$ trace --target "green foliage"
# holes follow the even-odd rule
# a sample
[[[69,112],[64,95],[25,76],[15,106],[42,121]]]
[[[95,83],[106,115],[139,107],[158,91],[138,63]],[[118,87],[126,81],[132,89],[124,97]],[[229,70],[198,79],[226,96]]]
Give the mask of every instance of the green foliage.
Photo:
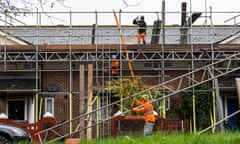
[[[135,79],[129,78],[119,78],[121,79],[116,79],[112,80],[106,88],[107,90],[108,91],[113,94],[113,97],[120,99],[126,98],[135,94],[139,92],[141,92],[149,88],[149,86],[145,85],[140,78],[133,78]],[[149,100],[154,99],[161,97],[163,94],[164,93],[157,88],[156,89],[152,89],[147,92],[146,94],[148,95],[150,94]],[[122,101],[122,106],[125,108],[129,109],[131,106],[133,101],[131,100],[133,99],[130,99]],[[159,110],[157,109],[161,106],[160,102],[154,102],[152,104],[155,110]],[[141,100],[144,93],[140,93],[142,94],[135,97],[135,98],[139,100]],[[142,115],[142,113],[137,113],[137,116],[138,115]],[[136,114],[135,112],[132,112],[131,115],[134,114]]]
[[[113,97],[116,97],[120,99],[128,97],[138,92],[145,90],[147,87],[141,80],[140,78],[133,78],[135,79],[129,78],[118,78],[120,79],[115,79],[111,81],[111,82],[107,88],[107,90],[113,93]],[[123,106],[126,108],[130,108],[131,104],[132,104],[132,100],[125,100],[127,101],[123,101]]]
[[[147,88],[141,80],[140,78],[131,79],[129,78],[118,78],[120,79],[116,79],[111,82],[111,85],[107,88],[112,92],[113,92],[115,97],[124,98],[132,95],[138,92],[142,91]]]
[[[175,103],[173,107],[170,107],[172,108],[167,111],[166,112],[166,119],[171,119],[175,120],[179,119],[183,119],[182,116],[181,107],[180,103],[177,103],[176,105]]]
[[[199,85],[194,88],[195,92],[194,94],[195,96],[196,114],[197,124],[197,128],[200,129],[205,128],[211,124],[210,121],[210,112],[212,108],[212,97],[211,93],[206,85]],[[188,118],[192,117],[193,113],[193,93],[191,92],[182,92],[181,94],[180,92],[182,107],[182,114],[186,114]]]

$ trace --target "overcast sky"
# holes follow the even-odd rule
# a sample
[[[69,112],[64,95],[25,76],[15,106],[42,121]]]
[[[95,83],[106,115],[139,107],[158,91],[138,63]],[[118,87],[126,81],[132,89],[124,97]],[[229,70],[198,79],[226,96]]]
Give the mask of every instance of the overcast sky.
[[[61,12],[59,11],[70,12],[68,11],[77,12],[97,12],[98,14],[93,13],[89,14],[73,14],[71,18],[72,18],[72,23],[85,24],[92,24],[96,22],[100,24],[116,24],[112,13],[101,13],[104,12],[109,12],[122,10],[121,21],[122,24],[131,24],[133,18],[139,15],[145,15],[146,20],[148,24],[152,24],[155,19],[161,18],[162,4],[162,0],[124,0],[128,5],[125,4],[123,0],[65,0],[64,4],[66,7],[56,4],[53,9],[49,10],[47,8],[44,10],[55,12],[53,11]],[[210,16],[210,7],[212,7],[212,19],[208,17],[202,17],[196,22],[200,24],[204,23],[211,24],[211,19],[213,24],[232,24],[235,22],[232,20],[227,23],[223,22],[232,17],[240,14],[240,0],[165,0],[166,6],[166,24],[181,24],[181,16],[179,13],[181,10],[181,2],[187,2],[187,12],[208,12],[207,15],[202,13],[202,16]],[[65,16],[59,14],[53,16],[58,18],[54,20],[54,24],[69,24],[69,14],[65,14]],[[235,21],[240,23],[240,17]],[[160,12],[158,13],[147,13],[149,12]],[[44,17],[40,20],[44,21]],[[132,13],[126,13],[130,11]]]

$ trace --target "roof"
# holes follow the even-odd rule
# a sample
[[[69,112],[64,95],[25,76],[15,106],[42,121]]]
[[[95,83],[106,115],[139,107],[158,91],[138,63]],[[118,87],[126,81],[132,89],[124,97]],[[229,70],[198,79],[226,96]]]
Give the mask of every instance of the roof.
[[[21,38],[14,36],[13,36],[10,34],[0,30],[0,44],[13,45],[27,45],[31,44],[26,41],[21,39]]]
[[[231,35],[230,35],[224,39],[220,42],[218,43],[223,44],[227,44],[225,43],[232,44],[240,44],[240,32],[239,31],[235,33]]]
[[[30,43],[35,45],[37,44],[44,45],[48,44],[49,45],[59,45],[72,44],[76,45],[87,44],[92,44],[92,37],[94,32],[93,30],[93,26],[65,26],[62,25],[58,26],[20,26],[8,27],[0,26],[0,28],[2,31],[22,40],[22,41]],[[192,42],[194,44],[198,44],[219,43],[227,38],[236,34],[239,32],[239,28],[235,26],[235,27],[227,25],[218,26],[208,26],[201,25],[197,26],[194,26],[188,29],[187,35],[192,37],[188,37],[188,43]],[[121,40],[116,26],[97,26],[95,30],[95,44],[121,44]],[[165,44],[180,44],[180,27],[175,25],[165,26]],[[133,26],[121,26],[121,32],[124,38],[126,44],[136,44],[136,38],[135,36],[137,31],[137,27]],[[148,25],[147,34],[147,43],[150,43],[153,27]],[[162,37],[160,37],[159,45],[162,43]],[[162,36],[162,30],[161,33]]]

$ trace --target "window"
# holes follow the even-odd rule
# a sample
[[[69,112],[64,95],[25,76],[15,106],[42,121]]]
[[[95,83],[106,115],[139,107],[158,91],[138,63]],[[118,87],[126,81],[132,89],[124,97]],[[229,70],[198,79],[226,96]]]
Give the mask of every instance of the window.
[[[52,98],[45,98],[45,113],[48,112],[50,112],[53,116],[54,114],[54,99]]]

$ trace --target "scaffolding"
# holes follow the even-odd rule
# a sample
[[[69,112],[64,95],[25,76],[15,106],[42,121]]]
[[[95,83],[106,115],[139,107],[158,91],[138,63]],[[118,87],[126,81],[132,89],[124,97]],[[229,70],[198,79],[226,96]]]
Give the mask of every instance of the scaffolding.
[[[113,117],[109,114],[113,105],[119,102],[111,102],[112,97],[112,93],[104,90],[110,80],[112,80],[110,63],[112,62],[112,54],[116,55],[121,64],[120,75],[121,78],[133,78],[129,71],[128,61],[131,61],[135,75],[134,76],[142,79],[146,85],[151,85],[153,89],[161,87],[168,89],[168,82],[174,86],[174,90],[160,99],[155,97],[153,102],[169,98],[173,95],[185,90],[193,88],[195,84],[199,84],[211,81],[211,87],[215,90],[214,80],[223,76],[227,76],[231,73],[238,71],[240,50],[238,44],[218,44],[218,42],[234,34],[238,33],[238,26],[219,26],[213,27],[212,22],[209,26],[203,25],[192,25],[186,28],[191,32],[186,34],[189,40],[185,43],[180,43],[179,40],[181,36],[180,29],[183,28],[179,25],[173,25],[167,26],[163,21],[161,27],[160,40],[158,44],[148,45],[136,45],[135,42],[136,27],[129,25],[122,25],[121,17],[134,14],[135,15],[143,14],[150,17],[154,17],[152,21],[156,20],[154,16],[162,13],[160,12],[133,12],[129,13],[125,12],[117,12],[119,15],[120,27],[119,29],[126,40],[124,45],[114,24],[108,26],[99,24],[99,18],[103,16],[110,16],[114,19],[113,12],[76,12],[62,13],[69,16],[69,23],[66,25],[61,25],[45,26],[42,21],[43,13],[36,12],[36,25],[29,26],[21,22],[20,25],[15,25],[15,22],[4,20],[4,26],[1,26],[2,36],[4,40],[0,48],[0,71],[2,80],[5,80],[8,75],[10,80],[12,75],[21,74],[25,76],[29,75],[33,77],[35,82],[34,87],[20,89],[16,88],[0,89],[1,94],[10,93],[30,92],[35,95],[33,99],[35,103],[35,116],[34,120],[37,121],[41,118],[41,98],[58,96],[68,100],[64,103],[70,107],[66,111],[69,115],[64,118],[69,119],[60,124],[65,126],[60,130],[68,133],[59,134],[60,139],[67,136],[72,136],[78,132],[90,127],[95,127],[101,125],[96,137],[103,137],[110,134],[110,124],[109,120]],[[91,71],[87,67],[90,63],[93,67],[93,94],[99,103],[99,107],[93,104],[93,110],[85,114],[86,110],[81,109],[81,111],[78,115],[74,114],[73,109],[75,97],[80,96],[81,102],[85,107],[89,95],[83,85],[86,85],[86,72]],[[44,83],[47,79],[47,73],[62,73],[68,82],[59,91],[49,91]],[[91,15],[94,20],[93,25],[74,25],[75,17],[80,15]],[[79,119],[86,120],[87,115],[91,115],[95,123],[83,128],[78,128]],[[153,35],[151,33],[154,29],[153,25],[148,25],[148,43]],[[202,70],[201,80],[197,80],[195,71]],[[25,45],[19,45],[13,38],[24,41]],[[182,81],[187,81],[186,83],[189,87],[183,87]],[[173,14],[180,15],[177,11],[164,14]],[[226,87],[223,81],[219,89]],[[228,89],[234,89],[236,85],[230,85]],[[134,97],[143,93],[141,92],[129,97]],[[45,131],[54,130],[59,125]],[[174,85],[172,81],[177,80],[178,83]],[[128,55],[125,55],[123,49],[127,51]],[[18,44],[13,45],[12,40]],[[167,115],[164,111],[162,115]],[[220,31],[225,31],[229,30],[224,33]],[[204,33],[200,32],[205,29]],[[77,82],[76,77],[80,80]],[[148,88],[146,91],[150,93]]]

